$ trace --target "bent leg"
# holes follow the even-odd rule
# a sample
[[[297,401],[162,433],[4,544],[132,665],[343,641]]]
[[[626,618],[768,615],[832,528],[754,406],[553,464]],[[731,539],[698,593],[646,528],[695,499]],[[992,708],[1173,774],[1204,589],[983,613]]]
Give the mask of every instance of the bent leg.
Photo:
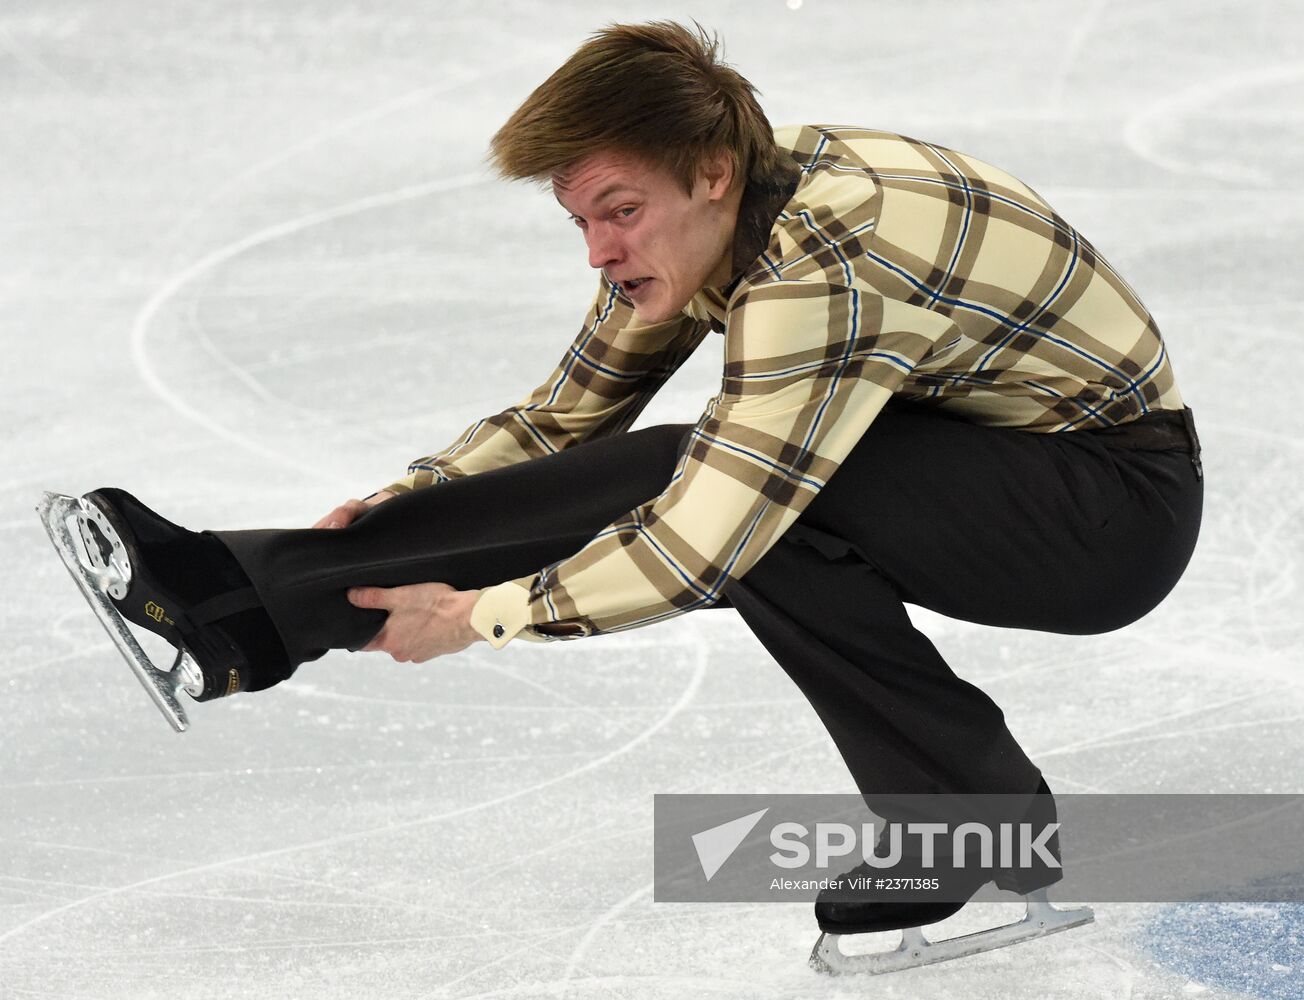
[[[956,676],[908,618],[905,602],[982,624],[1076,633],[1108,631],[1141,617],[1170,590],[1190,557],[1199,525],[1201,489],[1188,457],[1180,453],[1121,452],[1092,437],[1049,436],[984,428],[906,405],[885,410],[824,489],[771,551],[727,591],[744,620],[808,698],[828,728],[862,793],[970,792],[1032,794],[1040,774],[1009,732],[1000,709],[976,687]]]

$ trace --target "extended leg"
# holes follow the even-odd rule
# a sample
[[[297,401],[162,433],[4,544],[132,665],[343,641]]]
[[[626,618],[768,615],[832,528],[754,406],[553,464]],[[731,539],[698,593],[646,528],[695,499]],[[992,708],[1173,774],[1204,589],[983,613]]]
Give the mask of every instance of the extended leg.
[[[345,596],[349,586],[391,586],[437,581],[462,589],[484,587],[529,574],[578,550],[613,519],[660,493],[674,470],[679,444],[692,425],[662,425],[580,445],[561,453],[401,495],[374,508],[345,529],[226,531],[214,533],[232,552],[260,595],[285,644],[291,666],[317,658],[332,648],[361,648],[383,624],[384,612],[355,608]]]

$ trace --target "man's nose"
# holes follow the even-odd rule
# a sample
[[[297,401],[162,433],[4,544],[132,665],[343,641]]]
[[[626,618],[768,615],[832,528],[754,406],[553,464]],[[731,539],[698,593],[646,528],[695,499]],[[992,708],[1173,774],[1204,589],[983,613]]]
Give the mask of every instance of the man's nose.
[[[618,263],[622,259],[623,251],[618,240],[609,228],[591,225],[586,234],[588,250],[588,262],[592,268],[599,269]]]

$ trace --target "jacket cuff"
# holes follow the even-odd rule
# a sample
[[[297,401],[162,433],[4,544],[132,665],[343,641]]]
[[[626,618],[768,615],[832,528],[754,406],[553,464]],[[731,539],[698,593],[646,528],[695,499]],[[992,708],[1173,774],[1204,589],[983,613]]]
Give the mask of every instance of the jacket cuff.
[[[396,495],[417,490],[448,481],[451,477],[445,473],[431,468],[415,468],[404,477],[375,492],[379,493],[386,490]]]
[[[471,613],[470,625],[496,649],[500,649],[519,634],[523,638],[533,641],[544,641],[542,637],[525,630],[530,621],[529,588],[518,581],[509,581],[495,586],[483,589]]]
[[[416,488],[415,483],[415,474],[410,474],[402,479],[376,490],[365,499],[369,499],[379,493],[387,491],[396,495],[400,495],[404,493],[413,491]]]

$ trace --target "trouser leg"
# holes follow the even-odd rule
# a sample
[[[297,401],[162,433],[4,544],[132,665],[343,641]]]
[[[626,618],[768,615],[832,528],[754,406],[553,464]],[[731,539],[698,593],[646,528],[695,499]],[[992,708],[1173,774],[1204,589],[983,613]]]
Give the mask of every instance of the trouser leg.
[[[382,626],[386,612],[356,608],[346,598],[349,586],[397,586],[438,580],[460,589],[480,588],[528,575],[579,550],[612,520],[661,493],[675,468],[679,444],[692,425],[662,425],[576,446],[563,452],[406,494],[377,505],[345,529],[228,531],[214,532],[236,558],[258,592],[285,645],[291,669],[334,648],[360,649]]]
[[[862,795],[978,792],[1024,794],[1036,790],[1040,774],[1006,727],[1002,710],[978,688],[955,675],[931,642],[913,626],[895,587],[855,554],[832,556],[798,540],[791,531],[742,579],[727,590],[740,616],[806,697],[829,732]]]
[[[1145,614],[1170,590],[1190,557],[1199,525],[1201,489],[1188,457],[1179,453],[1123,452],[1087,435],[1041,435],[984,428],[907,405],[885,411],[790,531],[727,593],[745,621],[808,698],[835,740],[861,792],[1031,793],[1038,786],[1039,773],[1009,733],[1001,710],[977,688],[955,676],[929,641],[909,622],[905,602],[982,624],[1072,633],[1108,632]]]

